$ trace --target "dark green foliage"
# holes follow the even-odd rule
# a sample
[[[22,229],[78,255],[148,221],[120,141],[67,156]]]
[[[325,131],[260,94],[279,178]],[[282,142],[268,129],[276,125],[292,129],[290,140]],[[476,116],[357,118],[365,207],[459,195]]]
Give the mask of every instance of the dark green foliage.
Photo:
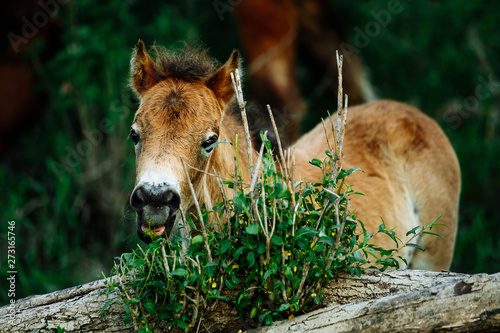
[[[227,198],[210,210],[203,209],[203,219],[208,231],[208,243],[199,235],[192,238],[156,239],[144,249],[140,248],[130,254],[124,254],[112,272],[113,277],[107,280],[107,293],[118,291],[125,313],[125,321],[131,319],[144,332],[161,325],[175,326],[186,331],[196,328],[205,311],[217,300],[225,301],[236,307],[242,319],[252,323],[270,325],[274,322],[313,310],[321,304],[324,286],[341,272],[348,272],[359,277],[364,269],[371,268],[383,271],[389,268],[399,268],[401,259],[398,253],[404,246],[422,247],[410,242],[417,236],[430,231],[437,223],[439,217],[427,227],[419,227],[409,231],[407,235],[414,235],[403,245],[392,230],[388,230],[383,222],[376,233],[384,234],[394,240],[394,249],[382,249],[368,242],[372,236],[348,209],[350,195],[356,195],[350,186],[344,186],[343,180],[358,168],[347,170],[337,170],[334,156],[328,150],[323,161],[314,158],[310,163],[322,169],[324,175],[320,183],[298,182],[293,184],[287,170],[280,168],[275,156],[268,152],[262,156],[262,168],[257,170],[259,182],[243,186],[239,180],[224,183],[237,190],[233,198]],[[219,222],[217,229],[207,223],[210,215]],[[185,224],[194,225],[189,215]],[[188,244],[187,250],[183,250],[183,244]]]

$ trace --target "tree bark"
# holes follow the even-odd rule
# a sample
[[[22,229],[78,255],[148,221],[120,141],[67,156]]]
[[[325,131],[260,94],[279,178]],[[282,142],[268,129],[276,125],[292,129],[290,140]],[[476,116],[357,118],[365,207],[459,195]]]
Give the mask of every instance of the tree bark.
[[[470,275],[445,272],[440,273],[421,271],[408,270],[379,273],[371,270],[360,277],[341,276],[326,287],[324,293],[324,308],[312,312],[301,316],[273,324],[270,328],[261,328],[251,331],[260,333],[273,332],[431,332],[446,331],[461,332],[491,332],[500,330],[500,273],[490,275],[484,274]],[[101,280],[44,295],[31,296],[15,302],[15,316],[12,307],[6,306],[0,308],[0,332],[56,332],[58,326],[69,332],[134,332],[133,323],[123,324],[123,307],[118,304],[112,304],[100,315],[101,310],[108,299],[106,295],[101,294],[105,289],[104,280]],[[245,330],[250,328],[238,316],[236,310],[226,303],[220,302],[206,314],[199,327],[200,331],[218,331]],[[112,298],[119,300],[118,296],[113,293]]]

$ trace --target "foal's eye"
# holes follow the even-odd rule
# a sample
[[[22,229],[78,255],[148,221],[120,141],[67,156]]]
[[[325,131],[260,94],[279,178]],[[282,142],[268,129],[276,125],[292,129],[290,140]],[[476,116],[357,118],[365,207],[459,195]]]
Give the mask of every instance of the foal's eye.
[[[212,151],[214,147],[209,147],[212,145],[217,142],[218,138],[217,135],[211,135],[207,140],[202,143],[202,147],[206,153],[210,153]]]
[[[139,141],[140,137],[139,139],[139,134],[134,131],[136,130],[132,129],[130,131],[130,136],[132,140],[134,143],[134,145],[137,145]]]

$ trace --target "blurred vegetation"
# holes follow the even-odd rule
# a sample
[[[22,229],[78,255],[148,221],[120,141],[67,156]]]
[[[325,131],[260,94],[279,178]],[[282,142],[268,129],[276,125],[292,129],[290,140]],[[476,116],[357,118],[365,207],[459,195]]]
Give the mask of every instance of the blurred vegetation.
[[[149,45],[155,43],[175,48],[183,41],[202,41],[216,58],[224,62],[233,48],[240,48],[237,29],[230,10],[218,15],[212,2],[198,0],[159,2],[81,0],[62,5],[56,19],[62,28],[61,46],[50,59],[42,56],[48,46],[35,40],[25,55],[37,77],[37,90],[49,96],[50,103],[36,123],[23,129],[14,145],[2,153],[0,169],[1,244],[6,244],[7,221],[16,220],[17,298],[51,291],[98,279],[101,271],[108,272],[113,265],[113,259],[139,242],[135,235],[134,216],[128,205],[128,197],[134,185],[134,153],[127,136],[137,103],[127,87],[129,59],[132,48],[139,38]],[[452,270],[469,273],[500,271],[500,230],[494,226],[500,222],[500,213],[497,206],[500,201],[500,136],[499,131],[500,85],[498,67],[500,52],[500,36],[497,31],[500,3],[492,1],[474,2],[462,0],[435,1],[400,1],[403,11],[391,16],[391,20],[359,53],[370,73],[370,79],[379,97],[400,100],[417,106],[440,123],[455,148],[461,164],[463,179],[458,240]],[[373,13],[387,8],[388,1],[375,0],[356,3],[345,0],[331,0],[339,14],[338,19],[350,37],[355,39],[356,27],[364,31],[367,23],[375,20]],[[335,109],[333,96],[316,96],[314,83],[304,69],[300,73],[303,96],[308,100],[308,124],[313,124],[329,110]],[[2,277],[6,271],[7,257],[1,255]],[[8,302],[6,293],[1,293],[1,305]]]

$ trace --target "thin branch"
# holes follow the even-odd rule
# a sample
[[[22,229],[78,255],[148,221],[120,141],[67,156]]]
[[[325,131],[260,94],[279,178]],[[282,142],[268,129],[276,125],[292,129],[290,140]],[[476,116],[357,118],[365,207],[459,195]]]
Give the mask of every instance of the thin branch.
[[[250,169],[252,169],[253,163],[253,151],[252,142],[250,134],[246,112],[246,103],[244,100],[241,85],[240,74],[237,68],[234,73],[231,71],[231,77],[238,104],[241,112],[243,125],[246,139],[247,147],[247,152]]]
[[[193,169],[206,175],[214,177],[218,177],[222,180],[231,181],[235,181],[240,184],[249,186],[250,184],[243,181],[233,180],[235,179],[223,177],[219,175],[216,173],[213,174],[206,171],[202,170],[190,165],[191,164],[187,163],[185,164],[192,169]]]
[[[235,202],[236,197],[237,193],[237,187],[238,169],[237,157],[235,155],[234,158],[234,174],[233,193],[233,205],[235,217],[238,219],[239,214],[238,210],[237,205],[234,204]],[[230,221],[227,222],[230,223]]]
[[[264,141],[262,143],[259,151],[257,163],[254,171],[252,177],[250,192],[253,192],[255,188],[256,182],[257,184],[257,179],[259,175],[260,171],[260,167],[262,160],[263,153],[264,147],[265,146]],[[264,138],[266,138],[267,134],[267,130],[264,134]]]
[[[231,232],[231,223],[229,223],[229,219],[227,217],[230,212],[229,208],[228,203],[227,195],[225,191],[225,188],[222,183],[222,179],[218,173],[216,171],[213,167],[213,171],[217,178],[217,183],[219,187],[222,196],[222,200],[224,205],[226,218],[228,228],[228,232],[227,237],[230,238]]]
[[[341,124],[340,125],[341,119],[340,121],[343,108],[343,94],[342,73],[342,69],[343,57],[341,54],[340,57],[337,50],[336,53],[337,66],[338,74],[338,84],[337,113],[338,115],[336,128],[336,132],[339,133]]]
[[[164,242],[161,242],[161,250],[163,261],[164,267],[167,274],[168,277],[170,274],[170,268],[168,262],[164,245]]]
[[[274,118],[270,105],[267,105],[267,110],[268,108],[269,115],[273,128],[277,141],[280,157],[283,161],[285,160],[281,142],[280,137],[277,126],[275,122]],[[288,170],[285,168],[284,170],[285,176],[288,180]]]
[[[197,211],[204,240],[208,258],[211,263],[212,259],[211,252],[206,231],[204,223],[203,217],[199,203],[196,196],[196,193],[193,186],[191,181],[186,167],[183,159],[180,155],[180,158],[186,177]]]
[[[330,152],[333,154],[334,152],[332,150],[332,146],[331,146],[327,130],[325,122],[323,118],[321,118],[322,123],[325,134],[325,136],[327,144],[328,147]]]
[[[345,224],[348,213],[349,205],[349,200],[346,200],[346,205],[343,218],[342,219],[342,223],[341,223],[339,231],[338,231],[336,239],[333,250],[334,254],[337,250],[339,246],[344,229]],[[339,209],[338,205],[340,204],[340,200],[338,200],[338,202],[336,206],[335,205],[335,209],[337,224],[339,224]]]

